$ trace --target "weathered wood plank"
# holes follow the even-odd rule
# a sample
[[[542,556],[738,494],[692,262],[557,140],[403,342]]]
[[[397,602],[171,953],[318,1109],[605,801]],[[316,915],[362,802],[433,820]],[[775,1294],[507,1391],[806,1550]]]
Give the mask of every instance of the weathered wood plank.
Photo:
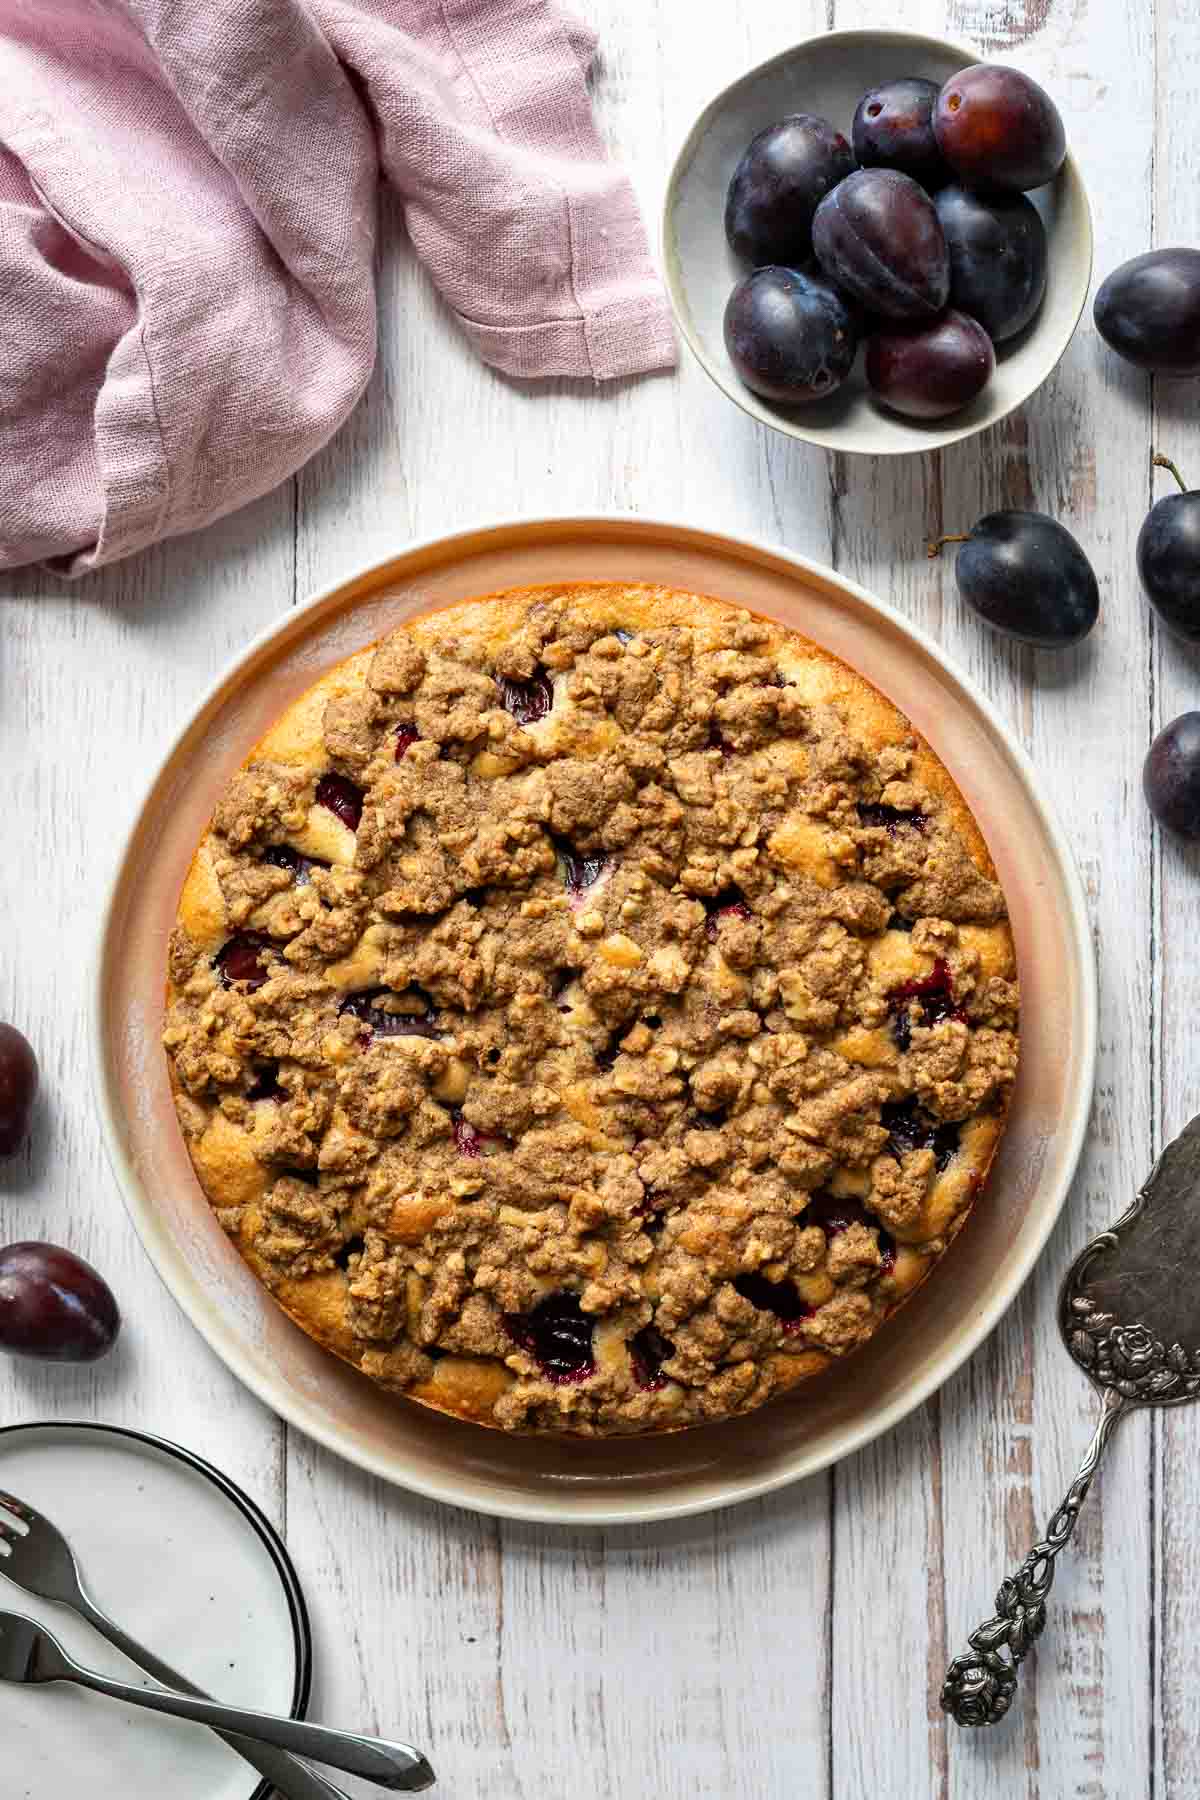
[[[161,1433],[209,1456],[245,1485],[278,1521],[283,1505],[282,1428],[213,1357],[156,1278],[128,1220],[104,1155],[93,1096],[88,1022],[93,958],[106,885],[136,806],[167,744],[220,666],[292,599],[292,498],[288,488],[206,533],[170,544],[74,585],[34,571],[5,576],[0,719],[0,799],[11,855],[0,944],[0,1015],[22,1026],[40,1054],[43,1093],[31,1155],[0,1167],[3,1239],[44,1238],[67,1244],[102,1269],[124,1307],[124,1335],[114,1356],[87,1369],[0,1360],[0,1414],[6,1422],[47,1417],[92,1417]]]
[[[1113,1183],[1135,1178],[1149,1150],[1150,941],[1121,924],[1145,916],[1150,878],[1149,841],[1140,801],[1114,748],[1139,741],[1147,720],[1146,684],[1129,673],[1148,666],[1145,622],[1124,603],[1120,556],[1140,517],[1142,487],[1096,447],[1121,442],[1136,458],[1148,427],[1124,390],[1094,377],[1095,339],[1087,320],[1060,371],[1029,406],[983,437],[934,457],[873,466],[868,480],[852,458],[839,473],[838,565],[900,606],[948,649],[1013,725],[1061,815],[1087,877],[1104,954],[1104,1046],[1093,1143],[1050,1249],[1020,1301],[970,1366],[944,1389],[936,1432],[923,1420],[836,1471],[836,1587],[845,1651],[835,1656],[834,1759],[856,1744],[837,1791],[885,1786],[897,1769],[929,1769],[930,1792],[1121,1795],[1143,1792],[1148,1724],[1148,1447],[1144,1433],[1130,1433],[1081,1527],[1075,1559],[1062,1573],[1039,1671],[1029,1669],[1017,1718],[977,1741],[946,1727],[936,1708],[943,1658],[988,1611],[1000,1574],[1023,1558],[1071,1475],[1090,1431],[1091,1395],[1059,1349],[1052,1313],[1058,1277],[1086,1232],[1108,1216]],[[922,8],[921,27],[977,41],[1039,77],[1059,100],[1097,206],[1098,258],[1115,261],[1141,244],[1148,226],[1148,139],[1152,100],[1145,24],[1110,15],[1082,52],[1068,7],[1003,7],[951,4],[940,22]],[[963,528],[997,506],[1035,506],[1059,516],[1085,542],[1106,587],[1102,627],[1087,649],[1061,657],[1012,649],[967,614],[953,585],[953,564],[924,561],[924,536]],[[869,1611],[879,1574],[859,1552],[868,1541],[905,1547],[904,1574],[889,1581],[886,1639],[924,1648],[925,1657],[887,1655]],[[889,1730],[854,1741],[848,1729],[862,1692],[876,1693]],[[892,1474],[906,1436],[923,1447]],[[1111,1095],[1122,1095],[1119,1120],[1112,1119]]]
[[[680,1526],[581,1534],[475,1520],[388,1494],[293,1438],[289,1506],[292,1545],[316,1588],[324,1642],[354,1641],[354,1656],[322,1663],[322,1701],[331,1717],[381,1705],[369,1671],[395,1665],[396,1608],[417,1624],[430,1747],[451,1791],[558,1800],[566,1785],[590,1799],[651,1791],[662,1800],[793,1791],[825,1796],[828,1753],[828,1488],[824,1479],[759,1506]],[[735,415],[698,368],[599,391],[574,383],[517,384],[483,369],[458,337],[406,250],[392,242],[383,255],[380,367],[360,415],[301,476],[297,563],[301,592],[403,541],[491,515],[620,509],[720,523],[828,555],[827,480],[824,459]],[[727,8],[706,19],[704,32],[682,31],[675,8],[616,0],[592,13],[605,47],[596,93],[603,130],[631,167],[654,231],[669,160],[699,107],[737,68],[766,55],[823,21],[822,6]]]
[[[1161,1415],[1157,1431],[1159,1454],[1153,1467],[1159,1507],[1156,1539],[1154,1779],[1163,1800],[1183,1800],[1195,1789],[1200,1750],[1200,1723],[1194,1702],[1200,1659],[1197,1647],[1200,1582],[1200,1542],[1195,1525],[1196,1416],[1191,1408]],[[1158,950],[1155,1059],[1159,1074],[1158,1149],[1200,1110],[1200,976],[1195,949],[1200,917],[1200,857],[1195,848],[1158,833],[1157,882],[1152,923]],[[1195,0],[1159,0],[1155,17],[1156,98],[1154,152],[1153,245],[1200,244],[1200,161],[1194,124],[1195,97],[1200,76],[1200,9]],[[1200,485],[1200,423],[1196,381],[1153,382],[1153,446],[1176,461],[1189,485]],[[1153,629],[1154,731],[1197,704],[1198,654],[1155,623]],[[1134,465],[1128,471],[1129,485],[1147,505],[1175,489],[1170,474]],[[1129,607],[1148,612],[1138,584],[1131,541],[1124,556],[1124,581]],[[1130,779],[1137,782],[1143,744],[1126,747]],[[1130,370],[1130,383],[1143,391],[1151,385]]]
[[[1091,1139],[1062,1221],[1017,1306],[969,1368],[942,1395],[947,1628],[951,1646],[988,1611],[998,1576],[1023,1558],[1065,1489],[1094,1425],[1095,1399],[1060,1349],[1054,1318],[1056,1287],[1067,1261],[1148,1168],[1153,1081],[1148,1053],[1154,953],[1145,920],[1150,880],[1150,835],[1126,748],[1143,740],[1148,719],[1147,636],[1143,615],[1127,603],[1125,573],[1145,491],[1125,465],[1143,454],[1149,421],[1122,384],[1108,381],[1087,314],[1063,365],[1024,412],[974,444],[970,456],[943,456],[944,528],[957,530],[994,505],[1034,505],[1057,516],[1082,540],[1098,571],[1103,593],[1101,624],[1083,649],[1065,654],[1003,650],[966,615],[953,592],[951,566],[943,570],[947,643],[1012,722],[1059,813],[1088,882],[1101,957],[1101,1057]],[[1149,1634],[1148,1443],[1137,1423],[1118,1447],[1057,1581],[1045,1643],[1024,1681],[1019,1714],[981,1744],[953,1731],[949,1743],[951,1790],[968,1783],[973,1794],[1132,1795],[1146,1792]],[[1102,269],[1142,246],[1147,236],[1152,73],[1148,21],[1134,11],[1108,10],[1102,30],[1082,30],[1072,7],[1055,4],[1024,16],[1036,28],[1012,58],[1056,95],[1093,199],[1097,262]]]

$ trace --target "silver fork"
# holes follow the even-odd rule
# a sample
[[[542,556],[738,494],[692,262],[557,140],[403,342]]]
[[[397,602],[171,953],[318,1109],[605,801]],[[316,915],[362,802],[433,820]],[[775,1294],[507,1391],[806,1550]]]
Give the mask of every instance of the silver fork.
[[[25,1528],[19,1531],[0,1517],[0,1572],[25,1591],[76,1611],[122,1654],[165,1688],[201,1701],[211,1697],[118,1627],[87,1594],[72,1548],[62,1533],[44,1516],[10,1494],[0,1491],[0,1507]],[[275,1786],[287,1800],[347,1800],[344,1792],[282,1748],[248,1741],[219,1729],[216,1734]],[[407,1789],[419,1792],[435,1781],[433,1769],[419,1751],[409,1750],[413,1761]]]
[[[73,1661],[48,1631],[24,1616],[0,1612],[0,1681],[23,1684],[72,1683],[128,1705],[205,1724],[219,1725],[234,1734],[277,1745],[358,1775],[390,1791],[412,1791],[415,1758],[424,1763],[410,1747],[271,1714],[200,1700],[154,1686],[140,1687],[117,1681]],[[429,1785],[423,1778],[416,1785]]]

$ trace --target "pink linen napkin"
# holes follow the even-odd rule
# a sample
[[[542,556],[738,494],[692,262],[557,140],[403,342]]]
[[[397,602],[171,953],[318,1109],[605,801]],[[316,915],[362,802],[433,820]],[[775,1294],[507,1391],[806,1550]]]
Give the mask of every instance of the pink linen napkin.
[[[606,160],[585,84],[596,46],[591,32],[547,0],[0,0],[0,567],[52,558],[58,571],[76,575],[208,522],[270,490],[323,445],[355,405],[370,375],[377,348],[373,272],[377,178],[381,172],[399,191],[413,245],[480,355],[510,375],[609,378],[672,365],[675,337],[628,180]]]

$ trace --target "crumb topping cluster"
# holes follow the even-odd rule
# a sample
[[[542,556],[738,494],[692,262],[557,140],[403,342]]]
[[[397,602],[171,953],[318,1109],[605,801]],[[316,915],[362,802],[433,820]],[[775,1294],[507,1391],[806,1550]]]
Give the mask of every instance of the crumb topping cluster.
[[[217,808],[172,940],[166,1042],[194,1164],[227,1230],[291,1312],[380,1382],[518,1430],[641,1431],[738,1413],[867,1339],[945,1246],[989,1162],[1017,1064],[1016,992],[1002,894],[966,841],[946,795],[922,779],[915,739],[870,745],[847,704],[814,703],[797,674],[809,646],[774,627],[713,603],[698,625],[613,628],[569,595],[536,599],[499,646],[445,618],[392,634],[322,711],[323,766],[260,757],[235,776]]]

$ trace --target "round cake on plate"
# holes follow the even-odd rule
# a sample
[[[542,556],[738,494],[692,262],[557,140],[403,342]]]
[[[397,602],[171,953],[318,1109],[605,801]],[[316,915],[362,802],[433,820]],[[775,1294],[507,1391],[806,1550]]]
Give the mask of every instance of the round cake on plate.
[[[613,1435],[683,1428],[756,1408],[864,1344],[926,1276],[970,1212],[1002,1131],[1018,1057],[1016,968],[1005,906],[982,836],[950,775],[901,714],[860,675],[794,632],[716,600],[662,587],[593,583],[505,591],[417,618],[329,671],[269,730],[223,793],[185,882],[170,950],[166,1044],[180,1121],[201,1186],[242,1257],[304,1331],[396,1394],[483,1424],[519,1431]]]

